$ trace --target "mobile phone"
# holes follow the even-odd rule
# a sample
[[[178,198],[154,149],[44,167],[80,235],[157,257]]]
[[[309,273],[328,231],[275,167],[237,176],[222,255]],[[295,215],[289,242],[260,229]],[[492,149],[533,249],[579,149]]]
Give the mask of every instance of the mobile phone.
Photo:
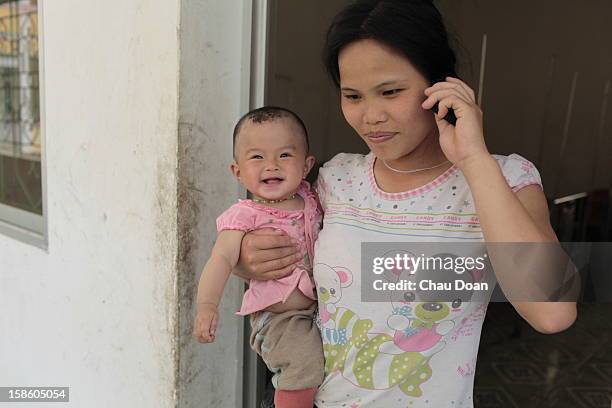
[[[447,122],[454,126],[456,125],[457,118],[456,117],[454,113],[453,109],[448,109],[448,111],[444,118]],[[445,82],[446,80],[446,76],[456,77],[458,76],[454,73],[452,74],[446,75],[443,77],[433,81],[432,85],[438,82]],[[436,103],[430,110],[437,114],[439,109],[439,103]]]
[[[454,113],[453,109],[448,109],[448,111],[444,118],[447,122],[454,126],[456,125],[456,121],[457,119]],[[436,103],[430,110],[437,114],[439,109],[438,103]]]

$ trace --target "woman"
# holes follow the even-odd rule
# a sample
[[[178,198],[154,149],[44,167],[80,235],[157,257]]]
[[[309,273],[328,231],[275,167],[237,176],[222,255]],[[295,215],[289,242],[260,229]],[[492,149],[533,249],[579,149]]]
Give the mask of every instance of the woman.
[[[316,396],[317,407],[389,407],[394,406],[471,407],[475,360],[487,302],[415,302],[414,296],[382,302],[364,302],[361,295],[361,242],[491,242],[537,243],[556,242],[538,172],[533,165],[519,155],[492,156],[485,146],[481,111],[475,102],[474,91],[455,75],[455,60],[440,14],[430,0],[359,0],[342,10],[331,24],[324,49],[326,68],[339,89],[343,116],[372,151],[367,155],[339,154],[321,168],[316,186],[324,212],[324,224],[315,247],[314,276],[317,284],[321,330],[326,360],[326,377]],[[248,234],[243,241],[241,256],[243,278],[274,279],[287,273],[296,261],[290,240],[271,231]],[[568,328],[576,318],[576,302],[541,303],[513,301],[513,307],[532,327],[543,333],[554,333]],[[495,265],[496,278],[505,293],[511,287],[508,271]],[[451,109],[456,117],[455,126],[444,119]],[[440,111],[436,114],[431,111],[437,103]]]

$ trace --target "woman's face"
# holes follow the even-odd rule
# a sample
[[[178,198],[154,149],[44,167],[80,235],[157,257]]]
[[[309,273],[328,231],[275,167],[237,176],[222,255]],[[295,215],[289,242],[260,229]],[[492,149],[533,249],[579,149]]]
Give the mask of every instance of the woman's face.
[[[341,105],[344,116],[347,121],[363,139],[377,157],[389,161],[398,159],[422,147],[432,140],[436,142],[437,128],[432,112],[423,109],[421,105],[426,98],[423,91],[430,86],[426,78],[412,65],[408,59],[381,43],[370,39],[355,41],[341,49],[338,60],[340,75]]]

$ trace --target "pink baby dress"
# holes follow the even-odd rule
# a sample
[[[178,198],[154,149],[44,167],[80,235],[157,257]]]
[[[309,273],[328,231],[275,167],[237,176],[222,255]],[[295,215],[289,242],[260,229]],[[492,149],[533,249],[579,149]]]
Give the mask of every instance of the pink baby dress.
[[[291,274],[279,279],[263,281],[251,280],[249,284],[249,289],[245,292],[240,310],[235,314],[242,315],[247,315],[264,309],[278,302],[285,302],[293,290],[297,287],[306,297],[316,300],[316,294],[312,277],[312,264],[314,243],[317,237],[322,217],[315,194],[310,189],[309,182],[303,181],[300,185],[297,192],[304,200],[304,210],[287,210],[270,207],[256,203],[249,199],[244,199],[233,205],[217,218],[217,228],[218,232],[225,230],[238,230],[247,232],[262,228],[271,228],[283,230],[287,235],[297,240],[302,255],[302,259]]]

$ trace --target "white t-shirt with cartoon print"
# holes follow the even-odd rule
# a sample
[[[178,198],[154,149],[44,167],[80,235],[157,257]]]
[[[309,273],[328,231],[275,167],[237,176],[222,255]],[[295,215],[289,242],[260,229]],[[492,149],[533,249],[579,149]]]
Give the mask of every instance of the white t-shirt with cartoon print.
[[[386,302],[363,302],[361,296],[361,242],[471,242],[484,245],[482,233],[470,190],[461,171],[454,165],[427,185],[414,190],[398,193],[386,193],[377,186],[373,173],[374,155],[346,154],[341,152],[320,169],[316,187],[325,214],[323,228],[315,245],[314,274],[318,293],[319,311],[317,322],[321,330],[325,356],[325,379],[318,391],[315,402],[318,408],[345,407],[349,408],[402,407],[472,407],[474,375],[480,336],[489,298],[495,283],[493,276],[486,302],[419,303],[404,299],[400,291]],[[509,185],[515,192],[528,185],[541,185],[540,175],[534,165],[519,155],[495,156]],[[429,320],[416,316],[429,316]]]

